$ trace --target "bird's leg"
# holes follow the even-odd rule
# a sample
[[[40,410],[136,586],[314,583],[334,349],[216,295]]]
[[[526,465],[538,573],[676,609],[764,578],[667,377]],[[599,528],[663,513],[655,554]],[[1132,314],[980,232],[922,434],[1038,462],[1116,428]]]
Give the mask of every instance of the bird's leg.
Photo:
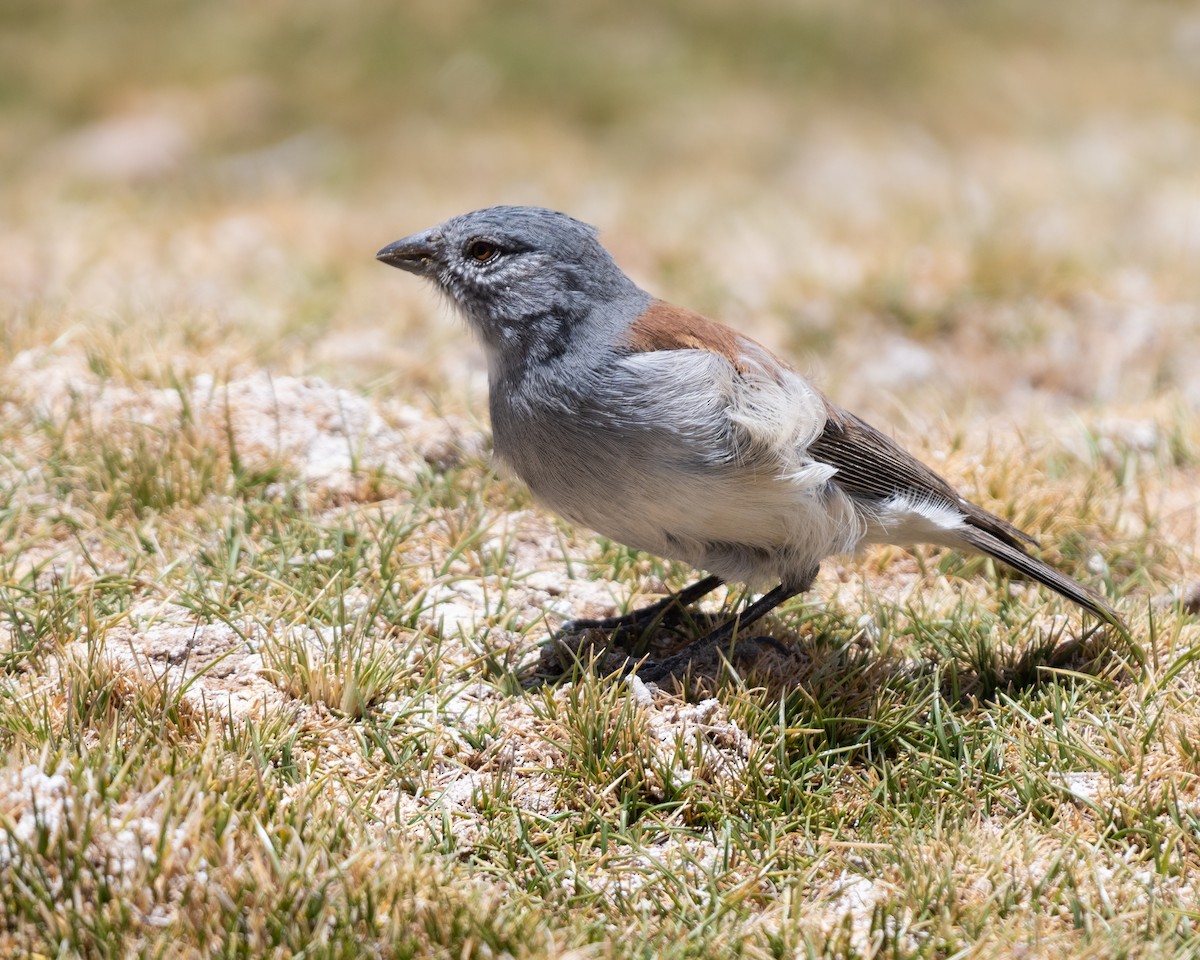
[[[562,633],[572,634],[591,629],[629,633],[640,633],[655,623],[672,626],[678,623],[687,607],[719,587],[724,581],[719,577],[714,575],[706,577],[686,588],[657,602],[624,615],[598,619],[576,619],[564,623],[561,628]]]
[[[781,584],[757,600],[744,610],[707,635],[698,639],[675,654],[661,661],[649,663],[638,670],[638,676],[645,682],[661,682],[668,679],[682,677],[696,660],[712,651],[719,651],[723,654],[731,654],[730,641],[734,639],[737,633],[754,623],[785,601],[805,591],[811,584],[813,577],[806,582],[794,587]]]

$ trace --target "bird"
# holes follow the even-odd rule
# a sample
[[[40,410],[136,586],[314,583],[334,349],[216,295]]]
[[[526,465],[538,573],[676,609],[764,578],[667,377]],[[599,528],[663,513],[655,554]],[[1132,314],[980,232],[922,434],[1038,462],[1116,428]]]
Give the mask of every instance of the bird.
[[[869,544],[928,544],[989,556],[1072,601],[1103,624],[1125,631],[1123,620],[1104,597],[1032,555],[1034,537],[962,496],[951,484],[879,430],[836,404],[776,353],[727,325],[650,295],[629,278],[601,243],[596,228],[566,214],[538,207],[495,206],[470,212],[386,245],[376,259],[432,282],[477,334],[486,356],[494,456],[529,487],[534,499],[568,520],[630,548],[687,564],[706,576],[663,601],[622,616],[566,622],[562,631],[637,629],[679,618],[686,608],[725,583],[772,588],[680,653],[643,669],[643,680],[674,676],[703,648],[723,648],[755,621],[811,587],[825,558],[856,553]]]

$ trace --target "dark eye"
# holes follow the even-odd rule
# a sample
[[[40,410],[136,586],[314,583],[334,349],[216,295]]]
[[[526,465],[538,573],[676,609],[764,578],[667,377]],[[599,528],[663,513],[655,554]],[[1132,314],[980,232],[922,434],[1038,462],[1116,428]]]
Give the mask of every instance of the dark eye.
[[[500,252],[499,247],[491,241],[480,239],[476,239],[468,243],[465,249],[466,256],[479,263],[485,263],[495,258]]]

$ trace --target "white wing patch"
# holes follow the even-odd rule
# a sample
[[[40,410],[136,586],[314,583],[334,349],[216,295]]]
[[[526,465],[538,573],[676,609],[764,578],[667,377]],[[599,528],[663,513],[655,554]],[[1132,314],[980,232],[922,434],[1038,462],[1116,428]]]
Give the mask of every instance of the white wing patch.
[[[953,544],[958,542],[957,531],[963,528],[967,516],[956,507],[943,501],[930,498],[922,498],[898,493],[877,506],[869,520],[867,537],[868,541],[900,544],[923,543]]]

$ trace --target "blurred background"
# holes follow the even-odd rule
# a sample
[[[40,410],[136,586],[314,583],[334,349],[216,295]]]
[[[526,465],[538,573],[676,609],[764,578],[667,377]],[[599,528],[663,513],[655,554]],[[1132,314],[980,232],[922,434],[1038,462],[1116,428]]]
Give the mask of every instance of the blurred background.
[[[85,358],[93,373],[145,382],[266,367],[437,407],[483,409],[483,364],[461,325],[422,285],[373,261],[379,246],[455,214],[493,203],[546,204],[596,224],[621,263],[649,290],[737,325],[789,355],[848,406],[894,418],[981,416],[1040,416],[1096,407],[1130,416],[1157,403],[1200,405],[1200,7],[1170,0],[994,0],[882,4],[860,0],[684,0],[499,4],[468,0],[421,3],[207,0],[7,0],[0,8],[0,348],[30,376],[66,355]]]

